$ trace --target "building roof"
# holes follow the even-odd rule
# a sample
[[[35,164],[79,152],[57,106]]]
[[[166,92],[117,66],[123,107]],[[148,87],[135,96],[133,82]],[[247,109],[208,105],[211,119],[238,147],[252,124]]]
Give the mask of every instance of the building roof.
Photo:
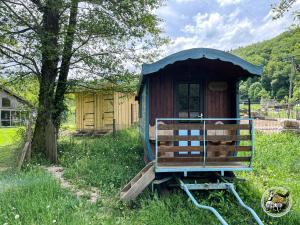
[[[170,55],[153,63],[149,64],[143,64],[142,67],[142,77],[141,75],[139,90],[144,80],[144,76],[152,74],[164,68],[169,65],[173,64],[177,62],[184,61],[190,59],[202,59],[204,58],[212,60],[219,60],[225,62],[232,63],[232,64],[240,67],[246,71],[245,77],[252,76],[260,76],[263,70],[262,66],[258,66],[250,63],[239,57],[230,53],[215,49],[207,48],[194,48],[192,49],[184,50]]]
[[[166,57],[151,64],[143,64],[142,69],[142,74],[145,75],[153,73],[158,71],[169,65],[179,61],[183,61],[189,59],[199,59],[203,58],[215,60],[220,60],[225,62],[229,62],[233,64],[241,67],[250,73],[254,75],[262,75],[262,66],[257,66],[246,61],[241,58],[230,53],[215,49],[207,48],[194,48],[192,49],[184,50],[170,55]]]
[[[21,102],[29,106],[29,107],[33,107],[33,105],[28,101],[18,95],[5,87],[4,85],[0,84],[0,91],[3,91],[19,100]]]

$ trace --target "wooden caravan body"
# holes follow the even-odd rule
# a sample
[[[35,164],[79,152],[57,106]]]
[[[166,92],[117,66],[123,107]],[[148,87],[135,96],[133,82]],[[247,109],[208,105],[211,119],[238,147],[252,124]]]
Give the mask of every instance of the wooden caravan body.
[[[97,92],[81,92],[75,93],[76,103],[76,129],[80,131],[94,131],[109,132],[113,130],[113,126],[114,120],[116,130],[127,128],[131,126],[138,121],[138,103],[135,99],[135,96],[118,92],[109,93]]]
[[[139,127],[144,146],[145,154],[144,160],[147,162],[155,160],[155,172],[184,172],[185,176],[189,172],[251,170],[254,149],[253,142],[253,126],[251,118],[241,119],[239,115],[239,82],[249,77],[262,75],[262,68],[254,65],[232,54],[214,49],[200,48],[182,51],[171,55],[151,64],[143,65],[138,93],[139,105]]]

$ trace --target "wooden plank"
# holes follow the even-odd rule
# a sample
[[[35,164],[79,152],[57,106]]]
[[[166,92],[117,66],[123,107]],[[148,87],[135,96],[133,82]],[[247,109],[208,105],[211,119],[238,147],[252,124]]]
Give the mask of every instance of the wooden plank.
[[[207,141],[234,141],[251,140],[251,135],[209,135],[204,139]],[[158,135],[158,141],[202,141],[204,140],[203,136],[189,136],[171,135]]]
[[[197,162],[203,163],[204,162],[204,158],[202,157],[160,157],[159,159],[158,157],[158,162]],[[251,157],[237,157],[232,156],[228,157],[210,157],[206,158],[206,162],[210,163],[221,162],[246,162],[250,161]]]
[[[28,141],[27,141],[24,146],[21,152],[20,157],[17,164],[17,170],[20,170],[24,162],[26,154],[27,154],[29,147],[30,149],[30,144],[32,144]]]
[[[194,168],[211,168],[220,167],[225,168],[223,167],[229,168],[227,167],[234,168],[242,168],[240,167],[246,168],[250,166],[244,164],[246,163],[243,162],[218,162],[217,164],[212,162],[213,163],[206,163],[204,166],[203,163],[195,162],[161,162],[156,165],[159,167],[163,167],[168,168],[166,167],[179,168],[187,168],[185,167]]]
[[[155,175],[153,162],[150,162],[124,187],[120,193],[120,196],[121,200],[126,202],[134,200],[155,178]]]
[[[209,162],[247,162],[251,160],[251,157],[237,157],[231,156],[229,157],[210,157],[206,158],[206,161]]]
[[[203,140],[203,137],[201,136],[187,136],[171,135],[158,135],[158,141],[196,141]]]
[[[33,130],[32,129],[33,119],[31,115],[28,120],[28,123],[26,133],[26,141],[22,150],[19,157],[17,164],[17,170],[20,170],[25,160],[25,158],[28,162],[31,158],[31,148],[32,134]]]
[[[204,129],[204,125],[203,124],[195,123],[179,123],[175,124],[159,124],[158,127],[159,130],[175,130],[184,129],[189,130],[193,129],[198,130],[202,130]],[[206,124],[205,127],[208,130],[248,130],[250,129],[250,125],[248,124]]]
[[[164,153],[167,152],[176,152],[187,151],[191,152],[196,151],[203,151],[203,146],[158,146],[158,152]]]
[[[207,136],[206,137],[206,141],[238,141],[247,140],[251,140],[251,135],[209,135]]]
[[[241,151],[250,151],[252,150],[252,146],[242,146],[226,145],[208,145],[207,147],[207,151],[226,151],[230,152]]]
[[[182,152],[186,151],[191,152],[197,152],[205,150],[203,146],[158,146],[158,151],[159,153],[174,152]],[[207,151],[213,152],[218,151],[228,152],[245,151],[251,151],[253,147],[249,146],[242,146],[224,145],[208,145],[207,147]]]

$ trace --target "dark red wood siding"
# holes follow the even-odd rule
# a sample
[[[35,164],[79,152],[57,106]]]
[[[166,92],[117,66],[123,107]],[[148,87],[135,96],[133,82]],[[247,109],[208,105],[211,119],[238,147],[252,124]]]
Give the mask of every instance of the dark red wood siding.
[[[168,74],[160,73],[149,78],[149,115],[149,121],[151,126],[155,125],[155,119],[158,118],[164,117],[165,118],[172,118],[173,116],[174,109],[173,104],[173,78],[171,74]]]
[[[224,91],[211,91],[209,88],[208,83],[211,82],[207,80],[205,83],[206,83],[205,88],[205,111],[204,116],[207,118],[235,118],[236,116],[236,105],[235,100],[236,102],[235,89],[235,85],[236,84],[231,81],[225,81],[228,85],[228,89]],[[213,80],[216,81],[223,81],[221,80]]]

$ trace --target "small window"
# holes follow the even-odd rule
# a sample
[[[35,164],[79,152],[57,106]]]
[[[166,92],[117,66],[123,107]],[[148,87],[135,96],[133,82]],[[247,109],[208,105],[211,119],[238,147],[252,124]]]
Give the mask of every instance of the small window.
[[[11,101],[7,98],[2,98],[2,107],[11,107]]]

